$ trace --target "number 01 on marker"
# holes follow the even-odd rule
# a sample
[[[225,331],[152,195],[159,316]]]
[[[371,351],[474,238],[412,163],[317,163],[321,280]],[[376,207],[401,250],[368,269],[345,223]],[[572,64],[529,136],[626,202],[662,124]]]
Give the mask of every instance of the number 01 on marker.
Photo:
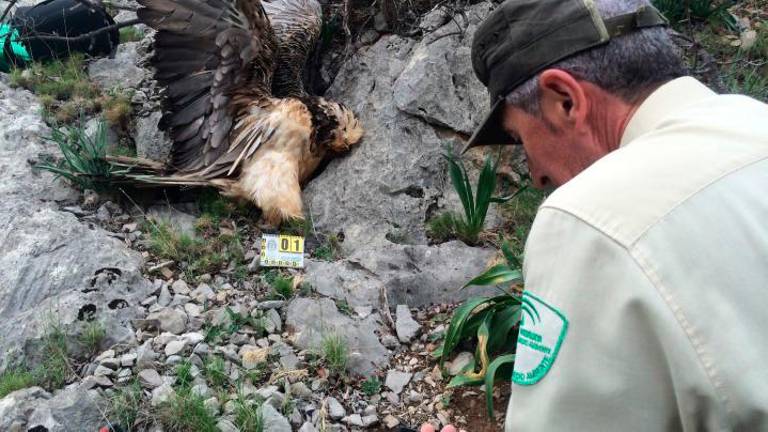
[[[300,253],[304,253],[304,238],[296,236],[280,235],[278,240],[279,248],[279,252]]]

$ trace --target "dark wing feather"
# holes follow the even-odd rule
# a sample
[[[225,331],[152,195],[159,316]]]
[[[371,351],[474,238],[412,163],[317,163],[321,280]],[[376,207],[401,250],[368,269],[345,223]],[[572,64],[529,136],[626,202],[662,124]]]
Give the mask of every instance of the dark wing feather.
[[[142,22],[157,30],[152,63],[156,70],[155,78],[167,89],[161,126],[167,130],[174,142],[172,166],[178,171],[192,172],[212,167],[229,149],[229,134],[235,117],[248,101],[270,97],[272,78],[277,47],[274,35],[260,0],[138,0],[143,7],[137,13]],[[235,95],[240,95],[241,106],[232,103]]]
[[[307,95],[303,83],[303,77],[308,57],[315,45],[321,32],[322,22],[322,9],[317,0],[263,0],[263,6],[268,15],[278,42],[278,56],[272,90],[275,97],[302,97]]]

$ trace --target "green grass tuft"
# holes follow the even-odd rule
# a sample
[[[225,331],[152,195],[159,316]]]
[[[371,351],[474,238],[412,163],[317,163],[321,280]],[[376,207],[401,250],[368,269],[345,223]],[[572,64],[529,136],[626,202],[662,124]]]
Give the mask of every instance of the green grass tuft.
[[[144,37],[143,33],[139,29],[134,26],[130,26],[128,27],[124,27],[119,30],[119,35],[120,43],[133,42],[139,41]]]
[[[102,322],[98,321],[87,321],[78,339],[81,345],[92,355],[98,352],[104,339],[106,336],[106,330]]]
[[[451,212],[445,212],[430,219],[427,224],[427,234],[431,239],[437,243],[443,243],[456,237],[456,221],[455,223],[456,216]]]
[[[165,431],[170,432],[216,432],[219,430],[217,426],[217,420],[209,411],[205,406],[203,398],[193,394],[187,389],[182,389],[169,401],[161,406],[158,415],[160,422],[163,426]]]
[[[6,369],[0,376],[0,399],[13,392],[22,389],[36,385],[37,381],[33,373],[20,367]]]
[[[281,276],[277,276],[271,283],[272,297],[287,300],[291,299],[295,295],[293,284],[293,278]]]
[[[142,388],[138,380],[134,379],[131,383],[123,387],[117,388],[110,400],[107,416],[111,422],[118,424],[127,432],[142,430],[135,427],[144,414],[143,411]]]
[[[228,383],[228,377],[226,371],[225,363],[224,359],[218,356],[209,356],[204,365],[205,376],[212,387],[219,388],[224,388]]]
[[[337,334],[330,333],[323,336],[321,343],[321,356],[325,365],[331,374],[335,374],[341,376],[345,374],[347,366],[349,352],[347,343],[345,339]]]
[[[247,398],[239,392],[237,396],[234,400],[235,410],[235,424],[241,432],[264,432],[264,423],[261,408],[261,403]]]

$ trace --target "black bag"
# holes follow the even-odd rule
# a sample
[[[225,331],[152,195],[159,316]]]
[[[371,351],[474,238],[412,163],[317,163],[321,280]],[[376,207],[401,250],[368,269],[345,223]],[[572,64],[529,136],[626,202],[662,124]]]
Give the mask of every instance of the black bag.
[[[3,50],[5,57],[18,66],[22,66],[29,61],[40,61],[56,58],[65,58],[76,51],[91,56],[103,56],[112,54],[119,43],[119,30],[113,29],[81,40],[73,41],[44,39],[45,36],[75,37],[116,24],[111,16],[100,6],[87,6],[75,0],[47,0],[32,7],[18,9],[10,22],[10,27],[26,50],[27,55],[21,56],[14,53],[10,46],[11,38],[7,38]]]

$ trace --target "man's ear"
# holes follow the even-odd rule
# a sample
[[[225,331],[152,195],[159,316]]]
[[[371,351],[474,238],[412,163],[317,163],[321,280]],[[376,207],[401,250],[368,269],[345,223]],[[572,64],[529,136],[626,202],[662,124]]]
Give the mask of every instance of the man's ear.
[[[547,123],[557,128],[564,128],[571,127],[587,119],[587,97],[584,89],[580,82],[569,73],[558,69],[548,69],[541,73],[539,79],[539,86],[542,115]]]

